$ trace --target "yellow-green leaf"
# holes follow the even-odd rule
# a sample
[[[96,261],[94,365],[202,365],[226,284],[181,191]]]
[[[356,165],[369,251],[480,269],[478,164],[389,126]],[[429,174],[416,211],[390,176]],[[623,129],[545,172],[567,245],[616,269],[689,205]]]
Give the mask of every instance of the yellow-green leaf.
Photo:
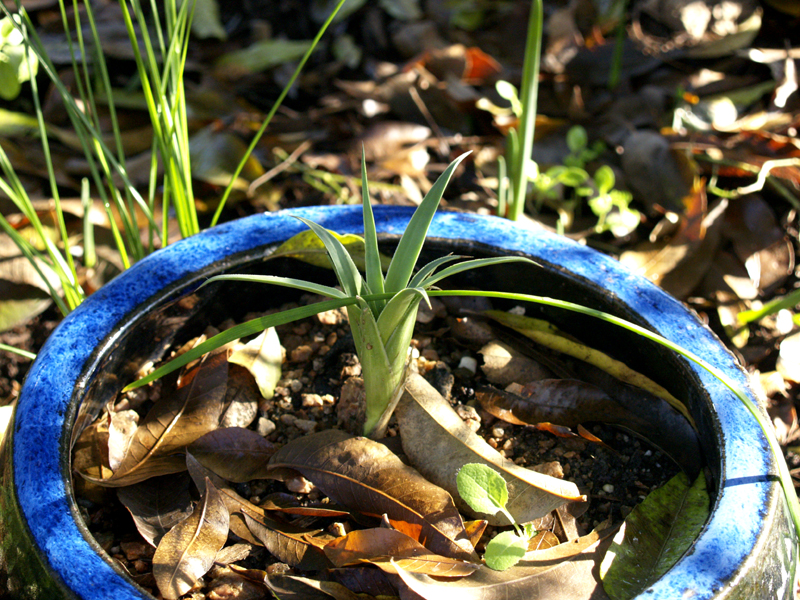
[[[632,511],[616,535],[601,564],[600,573],[606,593],[614,600],[627,600],[636,596],[643,591],[675,564],[689,548],[708,518],[710,500],[706,490],[704,474],[700,474],[693,485],[682,471],[661,488],[652,493]]]
[[[260,335],[243,346],[236,348],[228,358],[228,362],[239,365],[247,369],[253,376],[261,394],[264,398],[269,400],[273,397],[275,388],[281,377],[281,367],[283,356],[278,334],[274,328],[269,328]]]
[[[617,360],[598,350],[589,347],[566,335],[551,324],[541,320],[496,310],[489,310],[484,313],[499,323],[511,328],[532,340],[542,345],[595,366],[623,381],[646,391],[665,400],[688,419],[694,426],[694,422],[685,405],[662,386],[644,375],[632,369],[622,362]]]

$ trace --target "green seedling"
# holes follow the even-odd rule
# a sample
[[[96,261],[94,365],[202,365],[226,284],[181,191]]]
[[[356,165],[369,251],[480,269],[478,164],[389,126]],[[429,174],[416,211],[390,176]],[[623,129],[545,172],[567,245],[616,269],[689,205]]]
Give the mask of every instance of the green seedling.
[[[519,562],[527,552],[529,541],[537,532],[530,523],[519,526],[506,508],[509,496],[506,483],[499,473],[486,465],[478,463],[467,463],[457,473],[457,484],[459,495],[475,511],[494,515],[501,514],[510,521],[514,529],[499,533],[487,544],[484,559],[487,565],[492,569],[500,571],[507,570]]]
[[[20,94],[22,83],[28,81],[38,73],[38,62],[34,56],[29,56],[26,60],[26,50],[22,33],[14,26],[19,24],[19,17],[15,15],[0,19],[0,97],[4,100],[12,100]]]
[[[369,197],[365,163],[362,156],[362,195],[363,199],[365,276],[361,274],[347,250],[333,234],[314,222],[300,218],[321,240],[328,254],[341,289],[296,279],[264,275],[222,275],[210,278],[207,283],[225,280],[235,280],[279,285],[319,294],[328,298],[337,306],[346,306],[356,349],[361,363],[366,399],[365,435],[375,438],[382,436],[390,417],[402,394],[408,363],[409,350],[420,302],[429,302],[428,291],[444,278],[471,269],[507,262],[533,262],[524,257],[506,257],[465,260],[444,266],[466,257],[444,256],[422,267],[414,275],[414,270],[429,228],[446,186],[460,162],[465,158],[464,154],[451,163],[433,186],[413,215],[384,276],[380,260],[375,223]],[[221,334],[128,387],[137,387],[164,375],[186,364],[190,360],[229,341],[229,336]],[[333,307],[328,300],[296,312],[288,311],[258,321],[265,328],[313,315]]]

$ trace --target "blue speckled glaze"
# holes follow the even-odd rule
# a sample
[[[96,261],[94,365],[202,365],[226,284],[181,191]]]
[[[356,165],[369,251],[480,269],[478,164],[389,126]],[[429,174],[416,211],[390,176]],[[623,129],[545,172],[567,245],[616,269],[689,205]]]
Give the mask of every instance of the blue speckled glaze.
[[[14,477],[18,501],[32,535],[47,562],[71,592],[85,600],[151,598],[120,575],[85,540],[71,513],[65,481],[69,481],[65,454],[69,435],[65,418],[79,378],[87,367],[96,345],[112,333],[119,320],[165,286],[227,256],[288,238],[306,227],[288,215],[302,215],[340,233],[363,231],[360,207],[329,208],[313,207],[280,213],[260,215],[226,224],[171,246],[142,261],[97,292],[63,322],[49,338],[29,374],[17,407],[14,434]],[[710,598],[723,586],[735,583],[737,570],[752,552],[762,525],[757,508],[768,505],[770,464],[765,441],[744,407],[721,383],[704,371],[696,367],[698,377],[714,399],[719,422],[725,434],[723,477],[727,484],[720,492],[714,514],[690,553],[640,598],[674,600],[677,590],[692,589],[694,599]],[[439,213],[431,226],[430,237],[470,240],[528,254],[558,265],[609,290],[644,317],[659,333],[681,345],[703,349],[703,357],[746,386],[745,376],[715,337],[670,296],[624,269],[615,261],[561,237],[519,228],[505,220],[465,214]],[[407,208],[375,207],[379,232],[401,234],[412,214]]]

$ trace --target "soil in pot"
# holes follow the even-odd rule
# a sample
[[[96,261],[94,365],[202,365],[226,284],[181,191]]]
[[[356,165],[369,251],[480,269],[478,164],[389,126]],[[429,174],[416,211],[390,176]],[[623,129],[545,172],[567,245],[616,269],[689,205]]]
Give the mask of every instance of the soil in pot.
[[[279,379],[245,359],[248,368],[226,361],[230,348],[186,369],[179,380],[169,378],[113,398],[99,419],[86,428],[76,443],[73,463],[77,502],[88,529],[103,549],[140,585],[158,597],[231,598],[292,597],[314,597],[323,580],[333,597],[346,597],[347,592],[413,597],[386,559],[390,542],[356,543],[362,554],[348,562],[336,548],[350,531],[402,528],[397,517],[381,518],[369,502],[359,511],[357,501],[343,501],[345,483],[337,481],[334,493],[325,494],[331,483],[318,481],[312,471],[266,471],[269,456],[291,447],[302,453],[311,440],[333,429],[358,435],[363,419],[359,364],[342,310],[277,328],[281,348],[274,341],[257,344],[265,361],[283,359]],[[623,429],[600,422],[604,396],[645,394],[575,359],[537,344],[504,327],[494,326],[458,302],[434,301],[432,310],[421,310],[412,350],[412,366],[443,396],[464,424],[512,463],[573,482],[589,501],[569,503],[537,520],[536,529],[544,532],[535,545],[581,543],[600,527],[608,537],[636,505],[679,471],[679,466],[658,448]],[[545,378],[546,393],[570,405],[568,428],[520,408],[533,392],[521,385]],[[386,456],[405,458],[398,421],[393,419],[382,448],[368,470],[396,469]],[[483,525],[464,514],[467,535],[481,556],[488,540],[509,527]],[[596,588],[597,564],[574,577],[573,588],[562,586],[567,598],[579,598],[582,590]],[[589,403],[581,404],[570,397],[588,390]],[[231,515],[214,520],[214,505]],[[399,470],[393,481],[399,487],[406,485]],[[178,352],[198,342],[193,338],[172,352]],[[626,425],[634,430],[643,428],[635,419]],[[519,416],[528,417],[531,425],[519,425]],[[361,493],[375,483],[355,485]],[[682,466],[697,472],[698,463]]]

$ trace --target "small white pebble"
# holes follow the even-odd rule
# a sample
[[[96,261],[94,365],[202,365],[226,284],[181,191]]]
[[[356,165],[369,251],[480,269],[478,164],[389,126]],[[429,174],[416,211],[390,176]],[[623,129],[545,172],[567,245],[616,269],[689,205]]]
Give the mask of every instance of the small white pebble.
[[[316,407],[323,407],[323,399],[317,394],[301,394],[302,406],[311,408]]]
[[[310,494],[315,488],[314,484],[303,477],[303,476],[300,475],[286,479],[284,483],[291,492],[303,494]]]
[[[303,389],[303,383],[300,381],[295,379],[290,382],[290,387],[292,391],[296,393]]]
[[[790,334],[794,327],[793,316],[791,311],[787,309],[782,309],[777,313],[776,320],[776,328],[781,335],[785,335]]]
[[[615,488],[613,484],[604,484],[602,488],[605,493],[613,493]]]
[[[474,374],[477,369],[477,361],[475,358],[468,356],[463,356],[459,363],[458,368],[462,368],[467,370]]]
[[[494,427],[492,430],[492,436],[499,439],[503,437],[505,433],[504,429],[501,427]]]
[[[508,313],[513,315],[524,316],[526,311],[524,307],[522,306],[516,306],[508,310]]]

